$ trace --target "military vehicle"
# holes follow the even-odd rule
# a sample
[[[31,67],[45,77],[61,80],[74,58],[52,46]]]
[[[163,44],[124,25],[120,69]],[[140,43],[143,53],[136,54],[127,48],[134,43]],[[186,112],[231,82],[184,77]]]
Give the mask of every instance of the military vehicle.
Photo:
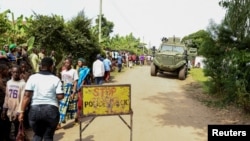
[[[195,55],[197,53],[197,49],[195,48],[187,49],[189,48],[185,46],[187,45],[181,43],[180,38],[173,37],[171,38],[164,38],[166,37],[162,38],[162,42],[158,50],[156,51],[155,52],[154,58],[151,64],[151,76],[157,76],[157,73],[169,73],[178,75],[178,78],[181,80],[185,80],[188,73],[189,62],[190,62],[188,54],[190,53],[193,55]]]

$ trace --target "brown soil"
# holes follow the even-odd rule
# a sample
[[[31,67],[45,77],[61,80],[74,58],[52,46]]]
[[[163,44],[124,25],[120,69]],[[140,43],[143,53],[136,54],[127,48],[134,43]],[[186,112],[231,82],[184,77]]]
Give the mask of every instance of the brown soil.
[[[236,106],[237,105],[226,105],[228,106],[222,105],[218,105],[219,102],[215,102],[219,99],[207,94],[203,89],[201,84],[192,79],[191,75],[185,82],[184,88],[188,93],[188,94],[191,98],[200,102],[204,105],[205,105],[211,109],[211,115],[214,115],[215,120],[222,124],[250,124],[250,113],[248,113],[241,108]]]

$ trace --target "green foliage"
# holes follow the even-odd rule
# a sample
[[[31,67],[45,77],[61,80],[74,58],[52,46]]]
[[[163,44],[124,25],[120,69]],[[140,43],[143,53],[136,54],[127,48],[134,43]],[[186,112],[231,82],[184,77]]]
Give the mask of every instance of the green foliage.
[[[9,25],[10,27],[7,15],[12,11],[9,10],[7,10],[1,13],[0,14],[0,35],[6,33],[9,29],[10,28]]]
[[[205,75],[211,78],[208,84],[210,92],[221,99],[222,103],[236,103],[239,105],[244,107],[244,109],[250,111],[250,68],[249,64],[250,60],[250,49],[249,51],[250,40],[249,31],[250,27],[249,23],[250,17],[250,13],[249,9],[250,5],[250,1],[224,0],[221,0],[220,5],[228,10],[225,16],[225,20],[219,25],[213,24],[215,23],[210,23],[210,27],[208,29],[209,36],[206,36],[201,44],[200,48],[200,52],[206,59],[206,68],[204,71]]]
[[[9,10],[7,10],[1,13],[0,14],[0,43],[2,43],[2,45],[5,44],[9,43],[8,42],[8,35],[6,34],[7,32],[10,28],[10,24],[8,19],[8,15],[11,11]]]
[[[121,36],[118,34],[117,34],[112,37],[109,35],[113,32],[114,24],[113,22],[109,21],[102,15],[101,34],[102,36],[101,45],[103,49],[106,49],[122,51],[128,51],[134,53],[141,54],[143,49],[139,47],[141,43],[140,44],[140,39],[136,38],[131,32],[130,34],[125,36]],[[95,36],[98,37],[99,29],[99,15],[98,17],[95,21],[96,25],[92,28],[92,30]]]
[[[55,15],[47,16],[35,14],[34,19],[30,22],[32,23],[29,28],[28,33],[29,36],[35,36],[35,48],[46,48],[47,52],[51,52],[52,50],[56,51],[57,68],[60,69],[61,65],[63,59],[68,56],[72,56],[74,61],[78,59],[76,58],[82,57],[86,59],[90,65],[94,59],[96,54],[102,52],[98,44],[96,37],[92,33],[90,28],[91,26],[91,21],[85,17],[84,13],[82,10],[78,15],[70,20],[66,24],[62,16]]]
[[[110,39],[110,43],[109,48],[112,50],[121,50],[128,51],[134,53],[141,53],[142,51],[142,49],[138,47],[141,45],[140,40],[140,39],[134,37],[134,36],[131,32],[129,35],[123,36],[116,35]]]
[[[187,36],[183,37],[181,42],[186,44],[186,46],[194,48],[197,48],[198,50],[198,52],[200,52],[202,45],[203,42],[210,36],[208,32],[204,30],[200,30]]]
[[[28,52],[29,50],[30,52],[33,47],[35,41],[35,37],[31,36],[33,37],[31,37],[28,39],[26,44],[28,48]]]
[[[67,38],[66,33],[67,35],[67,32],[64,27],[65,27],[63,18],[60,17],[56,15],[52,15],[51,17],[47,16],[39,15],[36,14],[34,18],[31,22],[31,24],[28,30],[28,36],[34,36],[35,40],[35,47],[40,48],[42,47],[47,49],[50,50],[57,50],[61,51],[63,49],[61,48],[67,47],[68,42],[64,42],[65,38]]]
[[[105,15],[101,15],[101,41],[103,48],[107,47],[110,37],[110,34],[113,32],[114,24],[113,22],[107,20],[104,16]],[[97,17],[99,18],[95,19],[95,23],[96,25],[94,26],[92,30],[93,30],[93,32],[96,36],[97,38],[99,34],[99,20],[100,16]]]
[[[27,40],[25,33],[26,25],[23,19],[23,15],[20,16],[15,19],[14,14],[14,13],[9,10],[7,10],[2,13],[0,13],[0,42],[4,44],[7,44],[14,43],[18,45],[22,43]],[[9,20],[9,15],[11,16],[11,20]]]
[[[74,54],[72,54],[74,57],[76,61],[78,59],[76,58],[82,57],[86,59],[89,66],[91,66],[93,61],[96,59],[96,54],[100,53],[101,51],[101,47],[99,46],[97,36],[95,36],[91,30],[91,20],[86,17],[84,13],[84,11],[82,11],[78,13],[77,17],[73,18],[72,20],[68,22],[68,28],[71,34],[70,35],[72,39],[71,38],[71,43],[74,48],[74,50],[72,50],[72,48],[69,48],[68,52],[72,51],[73,52],[74,51]]]
[[[199,82],[205,82],[209,80],[208,77],[207,78],[204,74],[204,69],[198,68],[193,68],[189,71],[191,72],[189,72],[193,79]]]

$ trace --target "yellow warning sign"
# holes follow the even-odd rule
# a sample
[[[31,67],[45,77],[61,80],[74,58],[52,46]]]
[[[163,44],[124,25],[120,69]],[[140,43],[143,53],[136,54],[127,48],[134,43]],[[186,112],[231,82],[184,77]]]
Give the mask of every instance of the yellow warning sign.
[[[84,116],[97,115],[114,115],[129,114],[131,109],[131,89],[129,84],[126,84],[122,85],[90,85],[84,86],[83,91],[83,114]]]

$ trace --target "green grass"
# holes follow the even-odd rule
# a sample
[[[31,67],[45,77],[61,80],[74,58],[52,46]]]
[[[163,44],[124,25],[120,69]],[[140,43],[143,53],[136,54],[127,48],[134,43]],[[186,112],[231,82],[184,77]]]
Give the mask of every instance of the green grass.
[[[196,68],[192,68],[189,72],[193,79],[196,81],[204,83],[204,82],[208,81],[208,77],[205,76],[203,70],[204,69]]]
[[[204,69],[198,68],[192,68],[189,72],[189,73],[191,76],[196,82],[197,83],[202,87],[203,94],[209,94],[209,85],[208,87],[209,83],[209,77],[205,76],[203,70]]]
[[[209,93],[209,85],[208,87],[209,81],[209,77],[206,77],[204,74],[203,69],[199,68],[192,68],[189,72],[189,73],[194,80],[200,85],[201,85],[202,89],[203,89],[203,93],[207,93],[205,94]]]

